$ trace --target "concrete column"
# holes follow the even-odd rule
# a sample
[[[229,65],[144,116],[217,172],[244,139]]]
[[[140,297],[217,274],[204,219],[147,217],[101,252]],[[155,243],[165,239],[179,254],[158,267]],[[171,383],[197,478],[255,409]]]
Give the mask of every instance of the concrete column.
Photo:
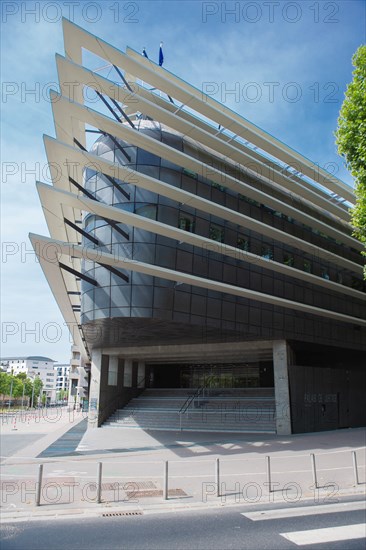
[[[98,416],[100,400],[101,374],[102,358],[102,354],[101,350],[97,349],[92,351],[91,370],[89,402],[88,428],[98,428]]]
[[[123,387],[127,388],[132,387],[132,360],[130,359],[125,359],[124,366],[124,376]]]
[[[108,385],[112,385],[117,386],[118,384],[118,357],[116,356],[111,356],[109,357],[108,374]],[[112,381],[114,381],[110,379],[114,376],[109,374],[110,371],[115,371],[116,373],[116,379],[115,383],[111,384]]]
[[[138,366],[138,367],[137,388],[142,388],[146,387],[145,370],[145,362],[143,361],[139,361]]]
[[[289,357],[290,350],[285,340],[281,341],[275,341],[273,344],[273,360],[274,378],[275,396],[276,418],[276,430],[278,435],[288,435],[292,433],[291,426],[291,416],[288,373]]]

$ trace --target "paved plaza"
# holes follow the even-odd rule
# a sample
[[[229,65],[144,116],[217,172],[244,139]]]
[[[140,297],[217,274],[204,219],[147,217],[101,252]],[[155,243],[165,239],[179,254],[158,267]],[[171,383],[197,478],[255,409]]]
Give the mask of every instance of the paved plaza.
[[[145,431],[141,429],[109,428],[86,430],[87,420],[85,413],[64,409],[37,411],[23,416],[2,418],[2,481],[1,508],[3,521],[48,516],[75,516],[108,513],[135,513],[162,510],[271,502],[297,503],[310,500],[320,504],[337,502],[342,495],[363,494],[365,489],[365,452],[366,430],[362,428],[299,435],[281,436],[257,434]],[[40,505],[36,507],[39,464],[43,464],[42,481],[39,497]],[[98,463],[102,463],[100,494],[98,486]],[[354,457],[357,463],[357,481],[355,477]],[[314,483],[314,462],[316,470],[316,487]]]

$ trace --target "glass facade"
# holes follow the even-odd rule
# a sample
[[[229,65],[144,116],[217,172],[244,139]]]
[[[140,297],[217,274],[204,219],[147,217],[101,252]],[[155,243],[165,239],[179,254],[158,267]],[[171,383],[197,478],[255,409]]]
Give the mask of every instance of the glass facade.
[[[83,229],[98,241],[98,246],[85,239],[83,245],[111,253],[116,257],[132,259],[327,309],[332,309],[349,315],[362,316],[365,304],[360,300],[245,262],[246,251],[288,266],[344,285],[364,287],[362,280],[324,260],[222,219],[124,181],[113,182],[103,174],[88,169],[85,173],[85,189],[99,201],[153,220],[211,239],[210,243],[205,249],[123,224],[110,225],[109,221],[89,213],[83,220]],[[138,334],[144,336],[144,342],[168,343],[206,338],[210,341],[264,338],[280,338],[335,343],[346,336],[350,347],[360,341],[360,334],[352,326],[298,312],[151,276],[122,270],[123,279],[97,263],[84,261],[83,272],[99,283],[97,287],[82,281],[81,325],[101,323],[106,327],[113,320],[118,320],[118,338],[112,341],[108,329],[103,339],[111,345],[134,342]],[[219,204],[314,244],[328,238],[286,216],[253,200],[213,183],[209,178],[175,165],[138,147],[103,136],[93,145],[92,152],[102,157]],[[211,165],[224,163],[184,137],[151,120],[140,120],[136,122],[139,132]],[[325,246],[351,260],[360,262],[359,255],[352,250],[329,239]],[[221,253],[225,244],[238,248],[238,258],[232,258]],[[281,195],[281,200],[292,200]],[[143,326],[142,333],[135,330]],[[246,183],[252,183],[248,175]]]

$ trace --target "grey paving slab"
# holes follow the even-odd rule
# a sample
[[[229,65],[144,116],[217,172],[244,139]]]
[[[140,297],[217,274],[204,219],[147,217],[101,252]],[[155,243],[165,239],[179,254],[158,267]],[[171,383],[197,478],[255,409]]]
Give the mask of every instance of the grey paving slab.
[[[29,445],[34,443],[43,437],[42,434],[19,434],[13,433],[15,434],[0,434],[0,441],[1,453],[0,462],[3,462],[7,458],[17,452],[23,449]]]
[[[87,428],[87,419],[84,419],[75,426],[71,428],[58,439],[40,453],[37,458],[44,458],[62,456],[69,456],[73,454],[76,454],[75,451]]]
[[[9,518],[49,516],[64,514],[97,513],[104,508],[121,512],[132,509],[151,510],[161,509],[168,510],[205,506],[248,504],[255,502],[284,502],[310,499],[325,503],[332,502],[343,494],[365,494],[365,453],[366,429],[357,429],[287,436],[191,432],[170,432],[107,428],[86,430],[86,420],[81,417],[72,423],[66,422],[61,426],[48,426],[50,433],[34,444],[25,448],[24,454],[15,454],[12,459],[3,464],[3,496],[1,504],[3,517]],[[44,464],[41,506],[35,507],[35,489],[40,462]],[[169,461],[169,500],[163,500],[163,468],[165,461]],[[101,504],[96,503],[97,462],[103,463]],[[315,453],[318,471],[318,488],[314,487],[309,453]],[[356,451],[358,460],[360,483],[355,485],[351,451]],[[265,457],[270,455],[273,488],[269,491]],[[220,497],[216,492],[215,462],[218,457],[220,461]]]

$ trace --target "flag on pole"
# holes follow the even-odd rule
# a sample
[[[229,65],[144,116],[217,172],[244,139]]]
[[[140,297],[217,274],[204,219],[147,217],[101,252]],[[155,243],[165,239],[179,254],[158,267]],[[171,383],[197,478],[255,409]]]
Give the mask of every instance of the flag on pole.
[[[162,49],[163,43],[163,42],[160,43],[159,54],[159,66],[162,66],[164,61],[164,57]]]
[[[148,58],[148,56],[145,48],[144,46],[142,53],[144,57]]]

